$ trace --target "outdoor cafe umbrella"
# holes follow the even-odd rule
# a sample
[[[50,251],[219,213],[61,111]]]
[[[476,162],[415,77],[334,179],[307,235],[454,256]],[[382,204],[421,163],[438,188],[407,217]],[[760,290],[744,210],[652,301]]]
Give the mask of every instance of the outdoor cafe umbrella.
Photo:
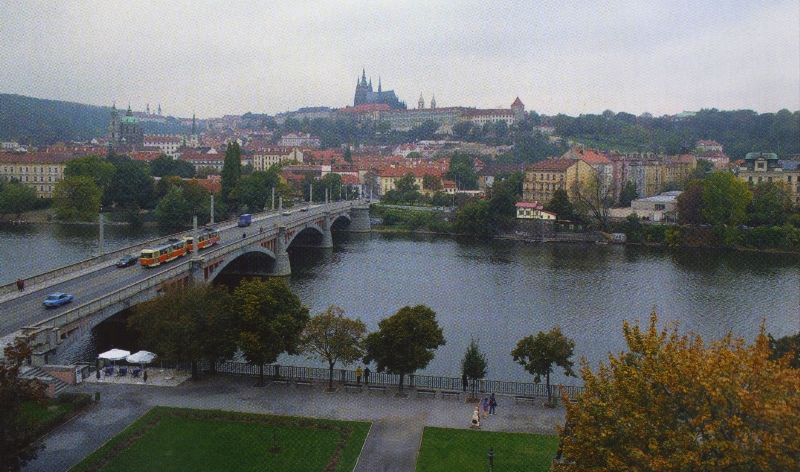
[[[99,363],[99,359],[104,359],[111,360],[112,362],[123,359],[129,355],[130,355],[130,351],[120,349],[116,349],[116,348],[99,354],[98,357],[97,377],[99,380],[100,370]]]
[[[127,362],[135,364],[146,364],[152,362],[156,358],[156,354],[148,351],[139,351],[135,353],[127,356],[126,359]]]
[[[114,361],[125,359],[126,357],[130,355],[130,351],[119,349],[115,348],[105,352],[98,355],[98,358],[103,359]]]

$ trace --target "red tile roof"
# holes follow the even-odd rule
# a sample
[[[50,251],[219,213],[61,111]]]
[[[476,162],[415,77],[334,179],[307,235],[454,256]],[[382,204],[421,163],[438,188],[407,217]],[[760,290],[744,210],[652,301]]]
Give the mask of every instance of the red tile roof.
[[[549,159],[531,165],[525,168],[526,170],[539,171],[546,171],[565,172],[570,167],[576,163],[577,159]]]

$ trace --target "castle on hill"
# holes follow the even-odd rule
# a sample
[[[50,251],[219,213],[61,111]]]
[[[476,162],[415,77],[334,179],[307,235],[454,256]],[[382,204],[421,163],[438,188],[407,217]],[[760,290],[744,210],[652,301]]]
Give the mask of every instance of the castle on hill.
[[[367,81],[364,68],[362,70],[362,76],[360,81],[357,79],[354,101],[354,106],[369,104],[383,104],[387,105],[393,110],[404,110],[407,108],[405,103],[400,101],[393,90],[383,91],[382,88],[380,78],[379,79],[377,91],[373,91],[372,80]]]

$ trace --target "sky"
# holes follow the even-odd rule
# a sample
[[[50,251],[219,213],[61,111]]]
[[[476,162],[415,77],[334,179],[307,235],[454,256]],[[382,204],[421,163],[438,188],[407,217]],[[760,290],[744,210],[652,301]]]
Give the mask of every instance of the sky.
[[[0,22],[0,92],[103,106],[132,107],[136,112],[161,105],[164,115],[206,118],[250,112],[274,114],[311,106],[352,107],[356,82],[364,69],[376,89],[379,78],[384,90],[392,90],[412,108],[422,94],[427,107],[434,96],[439,107],[508,108],[517,95],[528,109],[545,115],[614,112],[661,115],[710,108],[724,110],[751,109],[761,113],[800,109],[800,0],[664,0],[603,2],[592,0],[493,0],[489,1],[433,0],[348,0],[166,1],[4,0]]]

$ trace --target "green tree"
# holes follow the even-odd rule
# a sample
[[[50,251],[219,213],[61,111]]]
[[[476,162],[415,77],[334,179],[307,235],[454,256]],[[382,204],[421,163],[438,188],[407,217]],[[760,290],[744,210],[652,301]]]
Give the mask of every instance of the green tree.
[[[104,203],[109,204],[113,203],[127,209],[138,208],[152,208],[155,204],[155,181],[149,173],[148,164],[125,157],[118,160],[115,164],[115,171],[107,190],[104,194]]]
[[[32,349],[27,342],[17,338],[14,343],[4,348],[5,363],[0,363],[0,471],[19,471],[29,462],[36,458],[43,445],[36,443],[38,432],[30,423],[30,419],[23,413],[22,404],[26,402],[36,402],[44,405],[46,385],[39,381],[20,378],[20,369],[24,361],[32,355]]]
[[[474,169],[474,157],[465,153],[454,152],[450,157],[450,165],[448,170],[445,175],[446,179],[455,181],[459,189],[466,190],[474,190],[478,188],[478,176]]]
[[[772,352],[771,359],[776,360],[788,355],[789,362],[789,366],[795,369],[800,369],[800,332],[793,335],[789,335],[776,339],[771,336],[773,335],[768,335],[769,343]]]
[[[413,173],[410,172],[401,178],[395,181],[395,189],[402,194],[406,194],[412,192],[418,191],[419,187],[416,183],[415,178]]]
[[[259,365],[259,385],[263,385],[264,375],[264,364],[273,364],[281,353],[298,354],[301,346],[301,335],[309,319],[309,310],[302,303],[298,296],[291,291],[284,280],[276,278],[272,278],[265,281],[257,280],[243,280],[233,293],[231,299],[232,310],[238,321],[238,345],[248,363]]]
[[[678,223],[682,224],[700,225],[706,221],[703,215],[703,188],[704,184],[702,180],[693,180],[688,186],[686,190],[681,193],[677,198],[676,203]]]
[[[233,203],[231,196],[242,174],[241,163],[241,150],[238,142],[234,141],[228,143],[221,173],[221,198],[227,204]]]
[[[430,174],[424,174],[423,179],[423,189],[430,191],[437,191],[442,189],[442,183],[441,178]]]
[[[350,147],[351,146],[347,146],[343,155],[343,157],[344,161],[348,163],[352,163],[352,153]]]
[[[249,175],[241,178],[236,186],[235,193],[235,199],[240,203],[247,206],[248,210],[252,212],[261,211],[268,203],[271,204],[272,189],[275,188],[276,194],[276,200],[279,195],[283,195],[286,201],[289,197],[280,179],[280,168],[277,166],[272,166],[266,171],[254,171]]]
[[[329,362],[329,390],[333,389],[333,374],[336,363],[340,362],[345,366],[355,362],[363,356],[363,351],[361,345],[367,330],[366,325],[359,319],[351,319],[344,316],[344,310],[332,304],[327,310],[312,317],[306,326],[301,339],[302,351],[314,358]]]
[[[708,345],[695,334],[678,335],[676,326],[670,330],[657,328],[657,317],[653,313],[648,327],[622,325],[628,350],[617,355],[609,355],[609,363],[601,363],[595,373],[585,362],[580,372],[587,389],[573,402],[566,402],[566,426],[559,431],[560,445],[552,471],[614,471],[625,470],[672,471],[685,470],[708,471],[777,471],[800,470],[800,427],[797,420],[800,415],[800,371],[790,368],[788,356],[777,361],[770,359],[772,352],[763,328],[751,347],[729,335]]]
[[[457,211],[453,229],[458,233],[471,235],[481,237],[490,237],[494,235],[496,230],[492,216],[489,202],[481,199],[472,201],[460,207]]]
[[[173,186],[165,196],[160,201],[154,212],[159,225],[163,227],[178,226],[182,226],[187,225],[191,217],[191,212],[187,201],[184,195],[184,189],[180,186]]]
[[[559,221],[573,221],[575,218],[575,210],[574,206],[570,201],[567,193],[565,189],[559,189],[554,191],[551,200],[544,205],[544,210],[555,213]]]
[[[769,225],[767,226],[779,226],[784,224],[791,213],[793,205],[791,188],[784,181],[775,181],[773,182],[761,182],[752,188],[753,198],[748,209],[750,215],[748,219],[753,226]]]
[[[67,177],[57,183],[53,193],[53,205],[57,219],[68,221],[80,220],[83,221],[93,221],[99,214],[102,192],[92,178],[87,176],[80,176],[76,177]]]
[[[190,178],[195,177],[195,168],[191,163],[186,161],[172,158],[163,154],[150,162],[150,174],[155,177],[176,176],[184,178]]]
[[[214,371],[218,358],[229,358],[234,355],[236,348],[235,320],[229,306],[230,296],[224,287],[214,287],[208,284],[168,287],[162,295],[135,306],[128,322],[129,328],[138,333],[141,345],[146,349],[156,353],[160,359],[169,362],[192,362],[192,378],[198,378],[198,361],[208,359]]]
[[[14,214],[18,220],[22,213],[36,208],[37,200],[36,189],[17,182],[11,182],[0,187],[0,220],[7,214]]]
[[[714,164],[707,160],[703,159],[697,159],[695,168],[691,172],[688,177],[688,181],[697,180],[702,180],[709,174],[714,171]]]
[[[619,199],[619,205],[622,207],[631,207],[631,202],[639,197],[635,182],[631,181],[626,181],[621,191]]]
[[[535,337],[531,335],[523,338],[511,352],[514,361],[523,366],[525,370],[532,374],[536,383],[541,382],[541,376],[545,376],[548,395],[548,404],[552,404],[552,392],[550,386],[550,374],[553,370],[554,365],[562,368],[567,376],[576,376],[572,368],[573,363],[570,359],[573,355],[574,341],[564,336],[559,327],[554,327],[547,333],[540,331]]]
[[[708,175],[704,181],[702,198],[703,204],[703,216],[713,225],[719,225],[736,226],[744,222],[747,216],[746,210],[752,198],[752,193],[749,189],[747,183],[739,179],[729,172],[717,171]]]
[[[68,160],[65,165],[64,172],[64,177],[75,177],[82,176],[91,177],[97,185],[105,192],[109,187],[112,178],[116,170],[115,166],[101,157],[93,155],[88,155]]]
[[[377,372],[387,371],[393,374],[399,374],[399,388],[402,393],[405,375],[426,367],[434,357],[434,351],[440,346],[445,345],[445,339],[436,319],[436,313],[426,305],[405,306],[395,314],[378,322],[379,330],[366,336],[364,343],[365,350],[364,363],[375,362]]]
[[[485,354],[480,350],[478,341],[471,337],[470,343],[461,361],[461,370],[463,375],[472,380],[472,397],[475,398],[477,380],[486,377],[488,370],[488,365]]]

